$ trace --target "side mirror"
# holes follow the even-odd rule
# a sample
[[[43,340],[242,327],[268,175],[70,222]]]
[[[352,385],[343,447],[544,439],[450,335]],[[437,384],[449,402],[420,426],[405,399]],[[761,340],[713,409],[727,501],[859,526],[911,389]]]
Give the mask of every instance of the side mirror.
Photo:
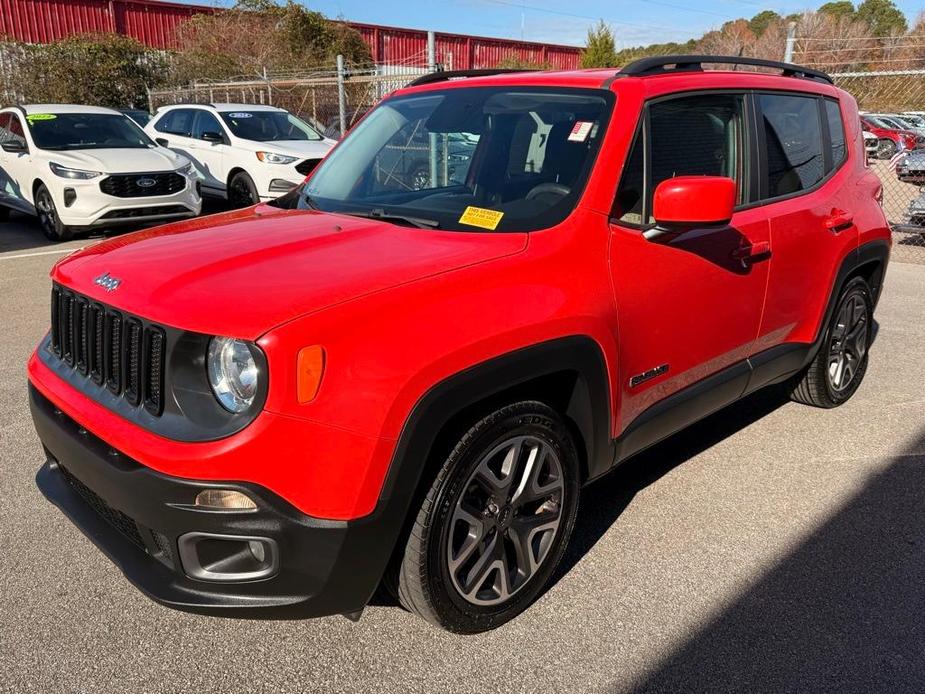
[[[164,147],[168,147],[169,141],[165,138],[157,137],[159,138],[155,138],[155,142],[159,145]]]
[[[691,228],[723,226],[729,223],[733,215],[737,190],[736,183],[731,178],[715,176],[680,176],[662,181],[655,190],[653,205],[653,214],[656,226],[644,232],[645,238],[652,240],[667,234],[677,234]]]
[[[201,135],[201,139],[210,143],[215,144],[224,142],[224,136],[220,133],[212,131],[204,131]]]
[[[11,140],[0,145],[5,152],[12,153],[24,153],[28,151],[28,149],[25,143],[15,140]]]

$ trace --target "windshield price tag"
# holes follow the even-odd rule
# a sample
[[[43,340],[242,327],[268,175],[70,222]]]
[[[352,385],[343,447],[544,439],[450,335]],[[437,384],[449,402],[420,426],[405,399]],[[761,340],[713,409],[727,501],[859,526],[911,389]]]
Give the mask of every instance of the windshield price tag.
[[[238,119],[251,118],[253,114],[244,112],[234,112],[229,114],[229,118]]]
[[[490,230],[495,230],[500,222],[504,214],[503,212],[472,206],[468,206],[458,221],[462,224],[484,228]]]
[[[584,142],[587,138],[591,130],[593,123],[585,121],[577,121],[567,139],[571,142]]]

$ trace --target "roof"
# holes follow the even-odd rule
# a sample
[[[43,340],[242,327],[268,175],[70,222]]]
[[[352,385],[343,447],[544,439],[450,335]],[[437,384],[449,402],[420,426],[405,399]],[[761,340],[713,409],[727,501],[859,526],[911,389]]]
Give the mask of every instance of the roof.
[[[259,112],[276,112],[284,110],[277,107],[265,105],[241,103],[179,103],[161,106],[158,110],[164,110],[174,108],[183,108],[194,107],[213,108],[220,112],[232,112],[236,111]]]
[[[118,111],[113,109],[101,107],[70,104],[30,104],[21,106],[27,115],[33,114],[48,113],[64,114],[69,113],[94,114],[123,115]]]

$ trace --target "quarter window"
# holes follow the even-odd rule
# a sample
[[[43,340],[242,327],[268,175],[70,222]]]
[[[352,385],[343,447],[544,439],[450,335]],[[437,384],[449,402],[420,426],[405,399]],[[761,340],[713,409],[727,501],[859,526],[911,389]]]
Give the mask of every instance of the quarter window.
[[[823,139],[817,98],[793,95],[763,94],[758,97],[762,117],[761,121],[767,154],[767,198],[775,198],[799,192],[811,188],[821,181],[825,174],[825,164],[823,154]],[[842,148],[845,140],[842,135]]]
[[[659,183],[674,177],[688,175],[721,176],[732,178],[739,184],[738,202],[744,202],[745,157],[744,94],[701,94],[656,102],[648,106],[644,122],[628,158],[617,197],[615,214],[621,221],[631,224],[653,224],[651,200]]]
[[[829,134],[831,153],[831,162],[829,170],[834,170],[846,159],[846,152],[845,135],[840,108],[838,102],[827,99],[824,102]]]

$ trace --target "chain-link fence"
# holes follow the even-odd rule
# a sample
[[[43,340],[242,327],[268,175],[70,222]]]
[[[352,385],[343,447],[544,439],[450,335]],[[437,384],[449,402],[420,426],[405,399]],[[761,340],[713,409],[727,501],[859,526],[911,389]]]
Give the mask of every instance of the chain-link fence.
[[[895,260],[925,264],[925,70],[899,70],[878,72],[845,72],[832,74],[837,85],[855,96],[861,109],[870,165],[883,182],[883,206],[893,231],[894,241],[893,256]]]
[[[302,73],[268,73],[256,78],[241,78],[218,82],[197,82],[184,87],[149,92],[149,104],[152,111],[161,106],[179,103],[238,103],[271,105],[283,108],[310,122],[326,135],[336,138],[341,137],[341,123],[349,128],[388,93],[404,86],[428,70],[412,64],[353,67],[339,71],[336,66]]]

